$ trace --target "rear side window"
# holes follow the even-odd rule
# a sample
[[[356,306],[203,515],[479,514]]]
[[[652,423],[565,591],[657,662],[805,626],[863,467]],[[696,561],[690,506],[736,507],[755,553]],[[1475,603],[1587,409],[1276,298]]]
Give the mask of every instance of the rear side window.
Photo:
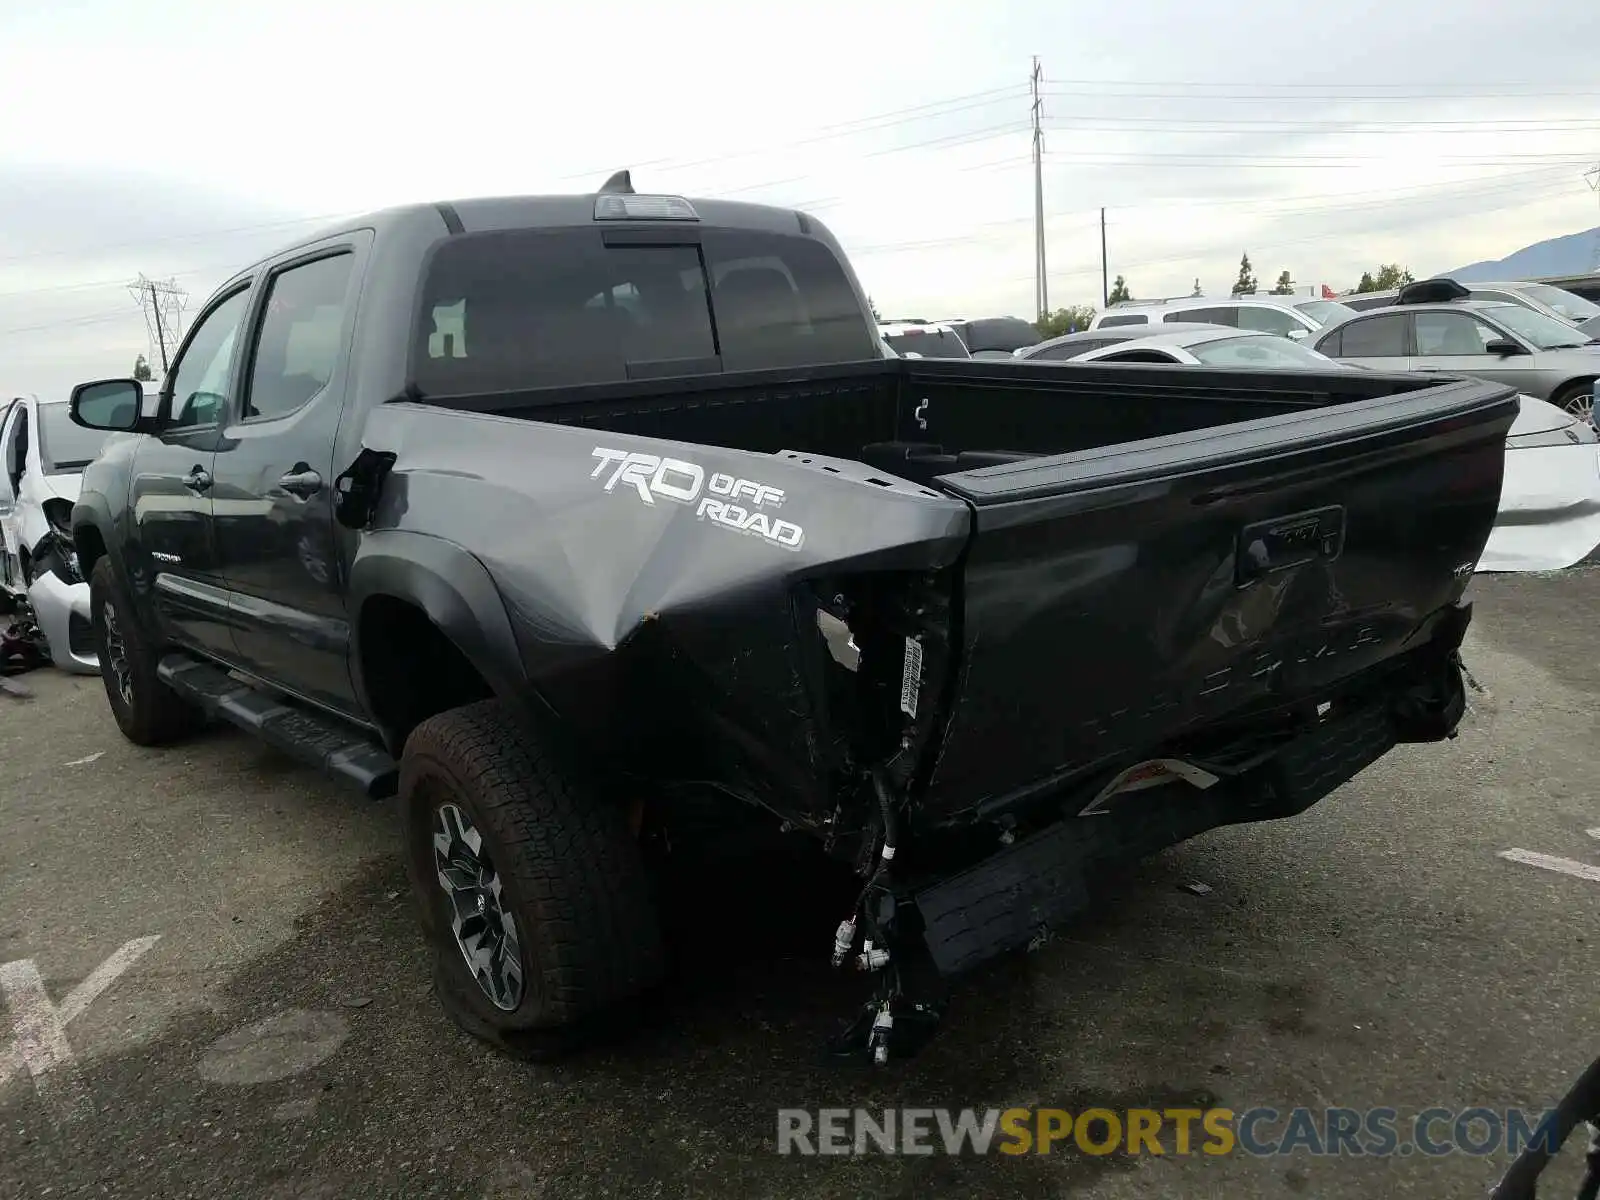
[[[1346,358],[1379,357],[1401,357],[1406,355],[1406,317],[1402,314],[1392,314],[1347,322],[1340,327],[1342,332],[1339,354]]]
[[[429,267],[413,352],[415,382],[427,394],[508,391],[727,370],[731,371],[873,359],[879,356],[872,331],[839,264],[825,245],[805,238],[735,231],[705,231],[702,245],[605,245],[599,229],[510,231],[457,236],[442,243]]]
[[[1100,321],[1099,328],[1149,324],[1148,316],[1144,314],[1121,315],[1107,316]]]

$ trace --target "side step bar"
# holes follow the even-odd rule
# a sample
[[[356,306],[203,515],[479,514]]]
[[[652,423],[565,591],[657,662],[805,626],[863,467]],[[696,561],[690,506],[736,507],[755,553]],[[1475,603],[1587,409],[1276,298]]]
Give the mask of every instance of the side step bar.
[[[236,679],[217,666],[178,654],[166,654],[158,665],[158,678],[212,716],[219,717],[257,736],[293,758],[356,784],[369,798],[380,799],[394,794],[398,785],[398,765],[382,746],[332,717],[285,702]]]

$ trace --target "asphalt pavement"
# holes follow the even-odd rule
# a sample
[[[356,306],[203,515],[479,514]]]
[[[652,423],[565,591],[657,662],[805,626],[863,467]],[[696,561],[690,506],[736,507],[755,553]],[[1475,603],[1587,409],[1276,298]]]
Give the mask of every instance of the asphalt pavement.
[[[922,1106],[1197,1107],[1545,1107],[1600,1050],[1593,949],[1600,913],[1600,730],[1600,568],[1554,575],[1479,577],[1466,661],[1482,686],[1456,742],[1400,749],[1298,819],[1211,832],[1129,871],[1054,940],[960,981],[944,1029],[920,1057],[878,1071],[824,1060],[820,1046],[860,993],[825,967],[835,911],[817,906],[813,936],[766,939],[745,915],[769,908],[809,922],[804,896],[746,885],[725,900],[731,928],[703,931],[718,952],[668,993],[647,1029],[629,1041],[550,1067],[495,1057],[449,1024],[432,998],[387,806],[369,804],[241,735],[221,729],[165,751],[139,750],[117,735],[99,682],[42,671],[24,677],[32,698],[0,697],[0,1002],[0,1196],[247,1197],[632,1197],[1217,1196],[1482,1196],[1505,1156],[1088,1155],[1066,1145],[1050,1155],[795,1157],[776,1153],[779,1108]],[[1540,1194],[1572,1195],[1579,1165],[1569,1152]],[[1588,876],[1501,857],[1509,849],[1591,867]]]

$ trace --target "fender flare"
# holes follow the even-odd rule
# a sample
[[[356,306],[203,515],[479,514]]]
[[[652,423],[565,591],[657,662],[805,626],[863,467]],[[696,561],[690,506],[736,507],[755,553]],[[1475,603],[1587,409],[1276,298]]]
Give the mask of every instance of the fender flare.
[[[346,596],[351,628],[351,675],[360,703],[369,714],[373,711],[364,681],[361,611],[369,598],[388,597],[416,605],[460,651],[497,696],[528,695],[528,678],[503,599],[484,564],[463,546],[443,538],[409,531],[386,530],[365,534],[350,568]]]

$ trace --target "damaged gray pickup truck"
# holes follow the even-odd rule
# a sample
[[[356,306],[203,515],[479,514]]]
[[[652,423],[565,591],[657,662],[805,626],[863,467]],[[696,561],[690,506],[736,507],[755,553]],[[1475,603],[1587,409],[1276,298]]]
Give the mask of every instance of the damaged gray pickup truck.
[[[864,293],[830,232],[795,210],[637,194],[622,173],[596,194],[410,206],[351,221],[240,272],[200,310],[148,416],[133,380],[83,384],[71,400],[79,425],[123,431],[86,472],[73,520],[106,690],[118,726],[137,744],[164,743],[218,715],[381,796],[397,795],[407,862],[442,1001],[462,1027],[517,1055],[556,1054],[638,1008],[668,967],[646,846],[655,831],[745,822],[812,838],[861,874],[855,908],[815,899],[818,953],[861,972],[868,994],[841,1042],[880,1061],[915,1047],[943,1007],[918,989],[1030,940],[1084,910],[1095,874],[1212,827],[1297,814],[1397,745],[1452,737],[1465,705],[1458,651],[1471,611],[1462,597],[1495,517],[1515,390],[1459,377],[884,359]]]

